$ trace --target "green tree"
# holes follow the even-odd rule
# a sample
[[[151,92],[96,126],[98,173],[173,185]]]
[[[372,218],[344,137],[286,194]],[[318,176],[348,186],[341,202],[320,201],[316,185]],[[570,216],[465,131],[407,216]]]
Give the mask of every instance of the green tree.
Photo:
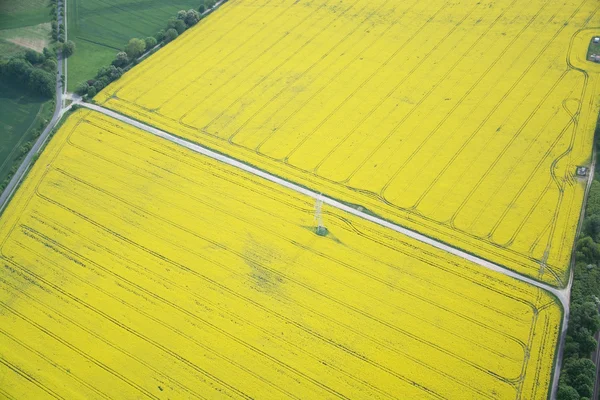
[[[202,14],[206,11],[206,8],[204,4],[201,4],[198,8],[199,13]]]
[[[586,215],[600,214],[600,181],[594,179],[592,182],[589,193],[586,208]],[[597,142],[600,143],[600,140]],[[597,166],[598,168],[598,163]]]
[[[588,236],[587,236],[578,240],[575,247],[577,260],[580,261],[597,264],[600,259],[600,250],[595,242]]]
[[[157,42],[157,40],[153,37],[147,37],[145,40],[146,50],[149,50],[156,46]]]
[[[557,395],[557,400],[578,400],[581,398],[580,397],[577,391],[572,387],[563,383],[561,383],[558,388]]]
[[[44,62],[46,57],[42,54],[30,49],[28,49],[25,54],[25,59],[31,63],[32,64],[39,64]]]
[[[107,79],[107,83],[115,80],[121,77],[123,73],[123,69],[119,67],[113,66],[115,65],[111,65],[109,66],[105,66],[100,68],[96,76],[96,79],[99,80],[106,76]]]
[[[75,90],[75,93],[82,96],[88,93],[89,87],[90,87],[87,82],[82,82],[78,84]]]
[[[90,86],[88,90],[87,95],[89,98],[93,98],[97,93],[97,91],[95,87],[94,86]]]
[[[581,381],[583,377],[587,377],[591,380],[595,379],[595,374],[596,368],[593,362],[588,358],[578,358],[576,359],[568,359],[564,364],[563,371],[565,375],[565,379],[566,383],[572,386],[575,380],[577,379]]]
[[[158,43],[164,40],[165,38],[165,31],[163,30],[159,30],[154,36]]]
[[[57,62],[56,60],[52,58],[47,58],[42,65],[42,68],[47,71],[49,72],[53,72],[57,70]]]
[[[139,57],[143,53],[146,48],[146,44],[144,40],[135,38],[131,38],[125,49],[125,51],[129,58],[131,59]]]
[[[31,90],[40,94],[47,97],[53,97],[55,94],[55,88],[56,82],[54,78],[54,74],[44,71],[40,69],[33,69],[29,75],[28,85]]]
[[[168,22],[168,26],[167,24],[168,29],[175,29],[178,33],[179,34],[183,33],[186,29],[187,27],[185,23],[182,19],[171,18]]]
[[[115,60],[113,60],[112,65],[116,67],[123,67],[127,65],[130,61],[127,53],[125,52],[118,52],[116,56]]]
[[[184,21],[188,27],[190,27],[196,24],[200,19],[200,15],[197,10],[191,9],[187,11]]]
[[[177,30],[176,30],[172,28],[170,29],[168,29],[165,34],[165,42],[167,42],[167,43],[177,38],[178,34]]]
[[[96,90],[96,92],[100,92],[106,85],[106,81],[104,80],[96,80],[93,85],[93,86]]]
[[[11,58],[8,62],[4,63],[1,68],[0,73],[5,79],[10,81],[13,83],[18,83],[22,85],[27,85],[29,80],[29,76],[31,73],[33,68],[29,62],[21,58]]]
[[[596,242],[600,242],[600,214],[593,214],[588,216],[584,219],[583,228],[583,233],[588,236],[589,236]]]
[[[52,50],[46,47],[43,49],[43,53],[46,59],[51,58],[57,59],[56,58],[56,53]]]
[[[184,20],[186,16],[186,12],[185,10],[181,10],[179,11],[178,11],[177,15],[177,19],[182,20]]]
[[[581,374],[572,379],[572,386],[578,393],[581,397],[585,397],[590,398],[593,393],[593,379],[587,375]]]
[[[213,0],[206,0],[205,3],[205,5],[207,9],[211,9],[215,6],[216,2]]]
[[[63,57],[68,57],[74,54],[76,47],[75,43],[73,41],[69,40],[67,42],[63,44],[62,49],[62,54],[65,56]]]
[[[582,303],[574,302],[571,306],[571,313],[569,323],[569,328],[574,327],[573,329],[586,329],[590,332],[597,332],[600,328],[600,318],[597,305],[591,301],[587,301]]]

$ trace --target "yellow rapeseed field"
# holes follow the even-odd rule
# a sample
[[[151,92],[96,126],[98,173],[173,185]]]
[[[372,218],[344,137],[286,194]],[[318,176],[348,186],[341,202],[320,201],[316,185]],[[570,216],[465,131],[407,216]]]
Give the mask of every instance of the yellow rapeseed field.
[[[599,94],[597,74],[584,59],[588,42],[595,32],[586,30],[583,46],[572,46],[573,36],[583,28],[598,25],[599,0],[482,0],[414,0],[402,1],[380,0],[231,0],[213,15],[101,92],[96,99],[102,104],[335,197],[361,205],[375,213],[553,285],[564,285],[584,188],[583,180],[575,178],[576,166],[589,162]],[[573,51],[584,58],[578,66],[569,61]]]
[[[91,111],[78,111],[67,120],[36,164],[0,220],[0,397],[23,399],[63,398],[70,399],[298,398],[404,399],[447,398],[474,399],[541,399],[547,396],[562,311],[552,297],[532,286],[493,272],[325,205],[321,215],[329,232],[325,237],[315,234],[315,205],[312,200]]]

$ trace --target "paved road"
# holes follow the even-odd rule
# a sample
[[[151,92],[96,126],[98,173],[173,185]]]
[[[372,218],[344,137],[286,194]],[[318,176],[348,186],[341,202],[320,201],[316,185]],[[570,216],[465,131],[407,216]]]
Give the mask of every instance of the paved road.
[[[50,122],[34,144],[32,148],[26,156],[17,171],[13,176],[5,189],[0,195],[0,213],[4,210],[10,199],[28,170],[35,156],[44,145],[48,139],[49,135],[64,113],[64,103],[63,94],[66,90],[66,73],[65,76],[65,87],[62,86],[61,79],[61,74],[63,71],[63,58],[60,52],[57,56],[58,72],[56,78],[56,91],[55,108],[54,113]],[[58,24],[62,23],[63,19],[58,11],[62,3],[67,0],[61,0],[57,8],[58,16]],[[65,26],[65,36],[66,34],[66,25]]]

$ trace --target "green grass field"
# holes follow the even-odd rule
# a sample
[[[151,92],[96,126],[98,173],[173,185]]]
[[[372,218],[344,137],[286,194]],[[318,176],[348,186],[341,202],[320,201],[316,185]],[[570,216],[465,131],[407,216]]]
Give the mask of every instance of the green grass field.
[[[13,43],[0,39],[0,59],[9,58],[25,52],[25,49],[22,47]]]
[[[50,29],[49,23],[51,18],[49,4],[48,0],[0,0],[0,58],[7,58],[25,52],[26,48],[21,45],[24,45],[35,48],[46,45],[49,41]],[[21,43],[14,43],[10,40],[15,40]]]
[[[48,0],[0,0],[0,30],[18,28],[35,25],[50,21],[50,17],[48,5]]]
[[[22,51],[29,48],[42,53],[44,47],[50,47],[51,29],[51,24],[47,22],[41,24],[17,28],[0,30],[0,42],[14,44],[22,47]]]
[[[93,78],[100,67],[109,64],[114,58],[117,52],[124,48],[128,41],[134,37],[143,38],[154,35],[157,31],[165,27],[169,18],[175,16],[178,10],[196,8],[200,5],[200,0],[177,0],[167,2],[163,0],[68,0],[67,16],[68,30],[68,38],[76,43],[76,52],[68,61],[68,90],[72,92],[78,83]]]
[[[43,124],[43,120],[51,118],[53,107],[52,108],[53,101],[24,94],[22,91],[0,81],[0,184],[6,179],[21,154],[19,150],[24,144],[33,139],[36,130],[40,130]]]

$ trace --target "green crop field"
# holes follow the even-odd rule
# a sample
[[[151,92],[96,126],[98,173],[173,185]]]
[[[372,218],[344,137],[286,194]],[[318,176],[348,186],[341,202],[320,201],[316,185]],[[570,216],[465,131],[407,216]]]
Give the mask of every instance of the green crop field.
[[[0,0],[0,30],[19,28],[27,26],[37,25],[45,22],[49,22],[50,18],[48,4],[48,0]]]
[[[93,78],[100,67],[109,64],[114,58],[117,52],[124,48],[128,41],[134,37],[143,38],[154,35],[157,31],[165,27],[169,18],[175,16],[178,10],[196,8],[200,5],[200,0],[179,0],[167,2],[159,0],[68,0],[67,14],[68,32],[68,38],[76,43],[76,53],[69,59],[68,82],[68,90],[72,91],[78,83]]]
[[[39,129],[42,123],[42,119],[51,117],[52,111],[52,102],[46,99],[24,94],[20,89],[12,87],[0,81],[0,184],[5,180],[16,161],[20,155],[20,148],[33,138],[35,129]]]

